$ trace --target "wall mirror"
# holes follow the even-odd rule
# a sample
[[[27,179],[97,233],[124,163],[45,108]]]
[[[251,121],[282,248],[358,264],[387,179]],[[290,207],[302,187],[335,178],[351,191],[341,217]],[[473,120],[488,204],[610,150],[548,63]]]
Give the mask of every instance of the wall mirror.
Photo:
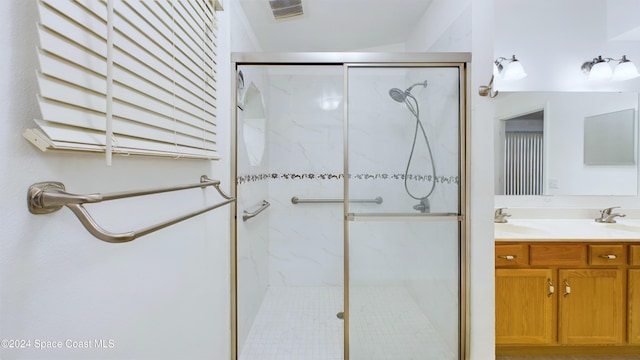
[[[495,99],[494,143],[495,195],[603,195],[636,196],[638,187],[638,169],[637,165],[638,151],[638,93],[588,92],[501,92]]]

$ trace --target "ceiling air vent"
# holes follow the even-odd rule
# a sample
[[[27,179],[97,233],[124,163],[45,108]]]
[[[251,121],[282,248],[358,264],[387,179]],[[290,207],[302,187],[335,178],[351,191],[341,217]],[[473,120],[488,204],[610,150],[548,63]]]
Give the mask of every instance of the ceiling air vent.
[[[268,0],[273,13],[275,19],[278,20],[291,17],[303,15],[303,10],[301,0]]]

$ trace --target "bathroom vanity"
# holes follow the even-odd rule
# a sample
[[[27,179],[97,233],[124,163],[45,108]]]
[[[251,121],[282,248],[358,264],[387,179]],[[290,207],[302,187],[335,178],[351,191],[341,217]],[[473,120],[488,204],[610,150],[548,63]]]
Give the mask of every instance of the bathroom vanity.
[[[622,224],[596,224],[591,220],[562,220],[510,221],[506,224],[496,224],[495,264],[496,296],[496,352],[501,355],[518,354],[640,354],[640,222],[629,222]]]

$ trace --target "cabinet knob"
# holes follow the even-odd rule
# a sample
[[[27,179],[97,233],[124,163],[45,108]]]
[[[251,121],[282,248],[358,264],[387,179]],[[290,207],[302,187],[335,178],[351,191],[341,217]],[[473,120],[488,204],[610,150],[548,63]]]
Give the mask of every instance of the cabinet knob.
[[[598,256],[600,257],[600,258],[612,260],[617,259],[617,255],[613,254],[602,254]]]
[[[518,256],[514,255],[498,255],[497,257],[501,259],[509,260],[513,260]]]

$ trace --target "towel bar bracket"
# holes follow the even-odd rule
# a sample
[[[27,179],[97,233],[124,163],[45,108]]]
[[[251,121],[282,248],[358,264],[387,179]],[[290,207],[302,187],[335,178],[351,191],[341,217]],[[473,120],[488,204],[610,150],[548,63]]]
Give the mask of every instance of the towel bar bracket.
[[[64,206],[75,204],[96,203],[105,200],[101,194],[76,195],[66,192],[64,184],[57,182],[42,182],[30,185],[28,192],[28,206],[31,213],[36,214],[45,214],[57,211]]]
[[[47,206],[45,202],[45,191],[63,192],[65,191],[65,187],[63,183],[57,182],[40,182],[30,186],[28,190],[27,202],[29,211],[34,214],[48,214],[59,210],[64,206],[62,205]]]

